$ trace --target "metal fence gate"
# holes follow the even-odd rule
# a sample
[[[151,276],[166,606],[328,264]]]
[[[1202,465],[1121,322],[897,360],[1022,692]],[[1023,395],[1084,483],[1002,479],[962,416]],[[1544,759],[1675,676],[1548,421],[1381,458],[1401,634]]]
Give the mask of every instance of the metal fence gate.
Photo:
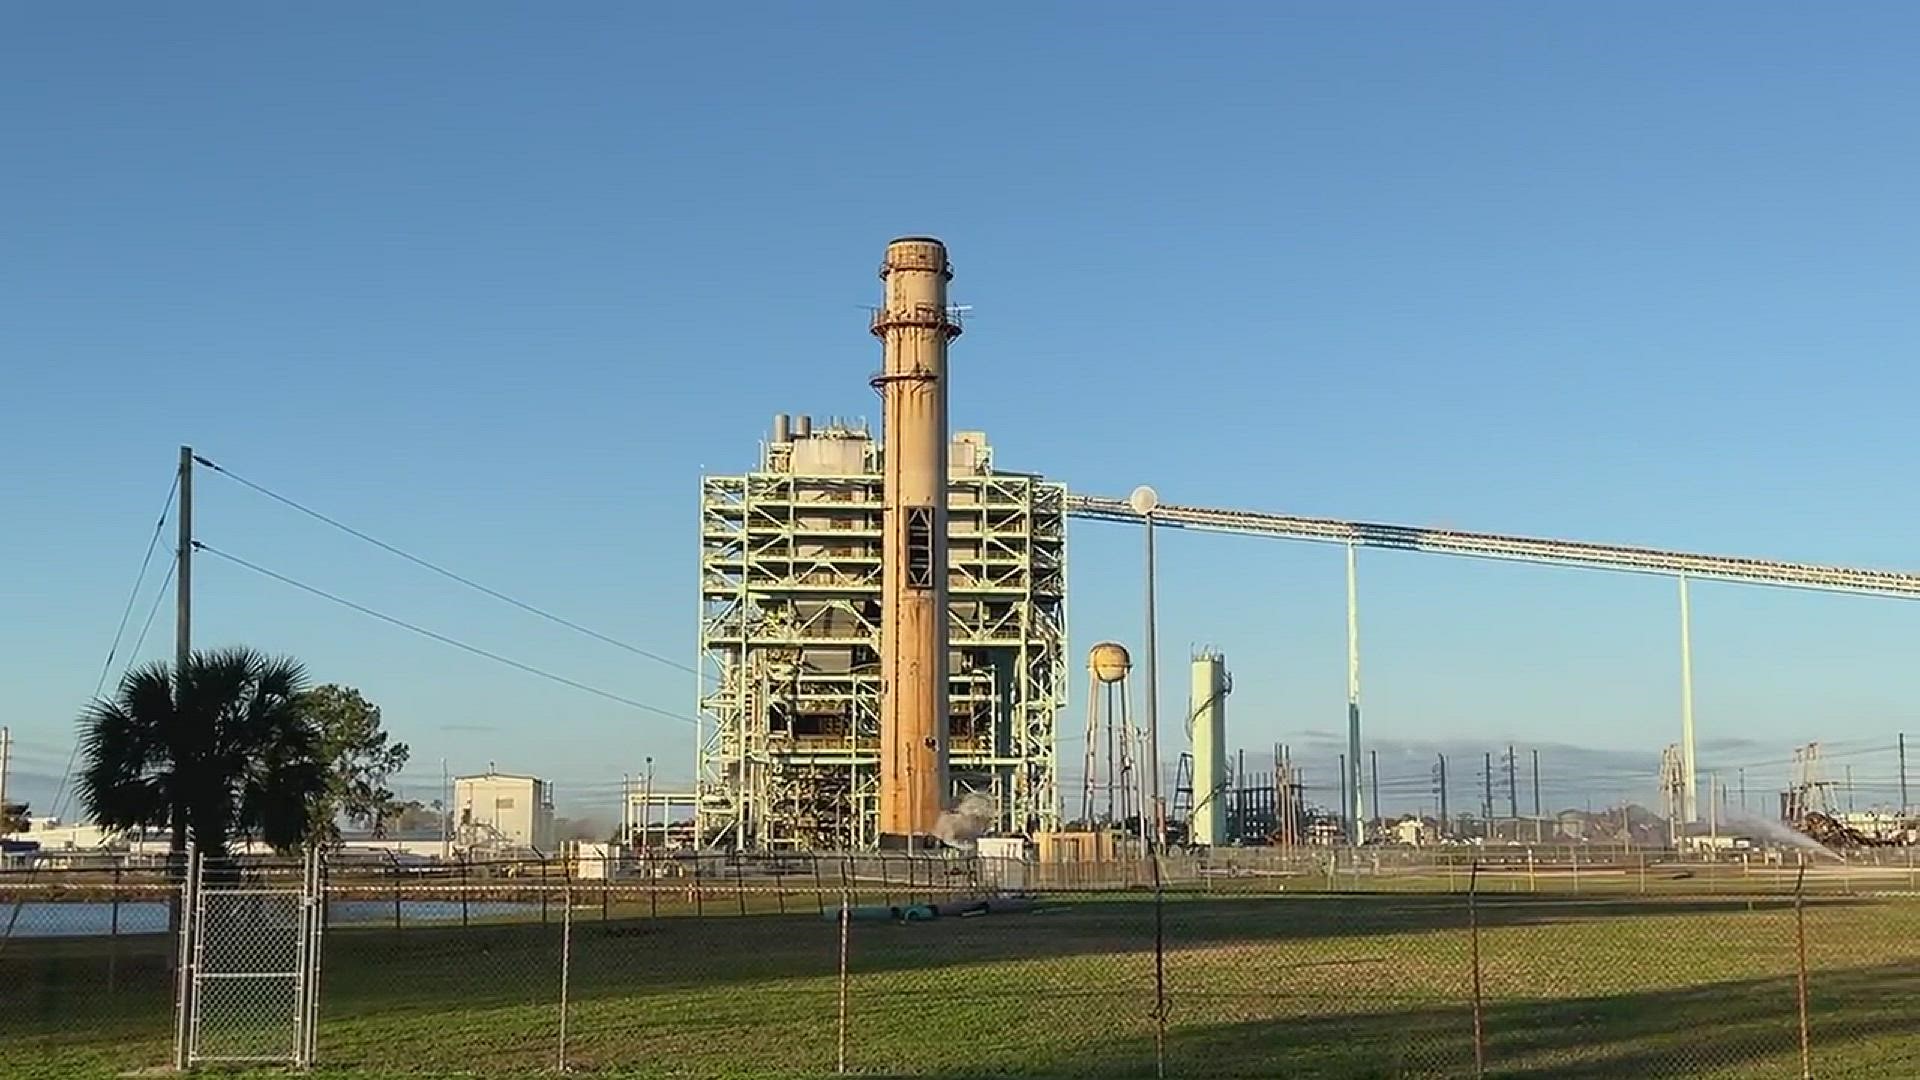
[[[212,1063],[312,1065],[316,1042],[320,941],[323,923],[322,867],[317,853],[309,853],[296,879],[291,870],[263,870],[225,861],[211,864],[190,852],[182,899],[180,954],[185,960],[180,971],[175,1064],[182,1069]]]

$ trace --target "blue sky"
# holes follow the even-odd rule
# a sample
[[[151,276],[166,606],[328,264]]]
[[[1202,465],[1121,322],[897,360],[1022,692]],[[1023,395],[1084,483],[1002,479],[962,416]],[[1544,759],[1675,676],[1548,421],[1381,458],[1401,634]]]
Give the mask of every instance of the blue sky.
[[[864,317],[884,241],[907,231],[946,237],[974,320],[953,354],[952,422],[991,433],[1000,463],[1106,494],[1151,481],[1170,500],[1893,567],[1914,567],[1912,411],[1920,237],[1914,12],[1907,6],[1572,4],[1215,5],[1201,14],[1076,5],[994,5],[912,18],[887,5],[772,5],[716,10],[476,5],[14,9],[1,32],[0,450],[12,464],[0,537],[0,671],[24,795],[44,799],[99,670],[182,441],[227,467],[490,584],[651,650],[692,659],[697,476],[747,467],[774,411],[878,417]],[[1550,803],[1649,795],[1659,746],[1677,737],[1676,607],[1670,582],[1365,552],[1361,572],[1367,715],[1389,790],[1417,803],[1432,751],[1541,746]],[[415,750],[414,784],[493,762],[554,777],[563,803],[593,809],[650,753],[666,778],[691,772],[691,729],[454,652],[208,558],[196,574],[197,637],[298,654],[319,678],[360,685]],[[1816,736],[1850,752],[1887,797],[1894,732],[1914,724],[1920,613],[1902,603],[1699,585],[1694,603],[1703,763],[1759,765]],[[1236,673],[1233,743],[1313,746],[1309,780],[1328,781],[1345,698],[1339,553],[1231,537],[1171,536],[1165,544],[1163,656],[1176,675],[1190,642],[1222,647]],[[215,546],[404,618],[636,699],[691,713],[692,677],[528,618],[203,474],[196,533]],[[1100,637],[1138,638],[1138,533],[1082,524],[1072,532],[1074,656]],[[168,653],[164,614],[141,655]]]

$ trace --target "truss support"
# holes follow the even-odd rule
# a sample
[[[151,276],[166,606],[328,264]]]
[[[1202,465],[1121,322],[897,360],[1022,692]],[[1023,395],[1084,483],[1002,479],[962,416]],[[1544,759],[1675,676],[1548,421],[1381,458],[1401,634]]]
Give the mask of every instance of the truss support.
[[[698,831],[702,841],[759,850],[865,848],[877,843],[882,489],[879,449],[864,430],[833,425],[768,445],[754,473],[704,478],[701,501],[701,659]],[[950,800],[975,792],[993,799],[1002,829],[1021,832],[1057,827],[1061,815],[1055,725],[1065,697],[1065,490],[1030,475],[993,472],[989,447],[975,434],[955,439],[949,486]]]

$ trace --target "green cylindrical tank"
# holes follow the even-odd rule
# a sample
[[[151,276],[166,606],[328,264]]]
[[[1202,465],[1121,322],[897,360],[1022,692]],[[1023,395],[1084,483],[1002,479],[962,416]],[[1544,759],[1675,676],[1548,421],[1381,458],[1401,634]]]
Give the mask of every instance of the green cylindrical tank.
[[[1193,760],[1193,810],[1189,827],[1191,844],[1217,846],[1227,843],[1226,827],[1229,798],[1226,741],[1226,698],[1232,686],[1223,654],[1206,649],[1192,658],[1188,724]]]

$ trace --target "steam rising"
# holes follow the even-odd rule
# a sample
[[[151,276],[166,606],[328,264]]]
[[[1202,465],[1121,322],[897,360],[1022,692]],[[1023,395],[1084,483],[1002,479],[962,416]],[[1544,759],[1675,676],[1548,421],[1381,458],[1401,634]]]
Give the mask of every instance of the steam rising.
[[[941,813],[933,830],[941,840],[954,847],[971,848],[974,840],[992,828],[998,816],[996,802],[989,796],[978,793],[970,793],[963,797],[955,808]]]
[[[1781,845],[1803,849],[1824,857],[1844,862],[1843,857],[1806,835],[1781,822],[1763,817],[1734,810],[1722,809],[1722,821],[1740,830],[1762,836]]]

